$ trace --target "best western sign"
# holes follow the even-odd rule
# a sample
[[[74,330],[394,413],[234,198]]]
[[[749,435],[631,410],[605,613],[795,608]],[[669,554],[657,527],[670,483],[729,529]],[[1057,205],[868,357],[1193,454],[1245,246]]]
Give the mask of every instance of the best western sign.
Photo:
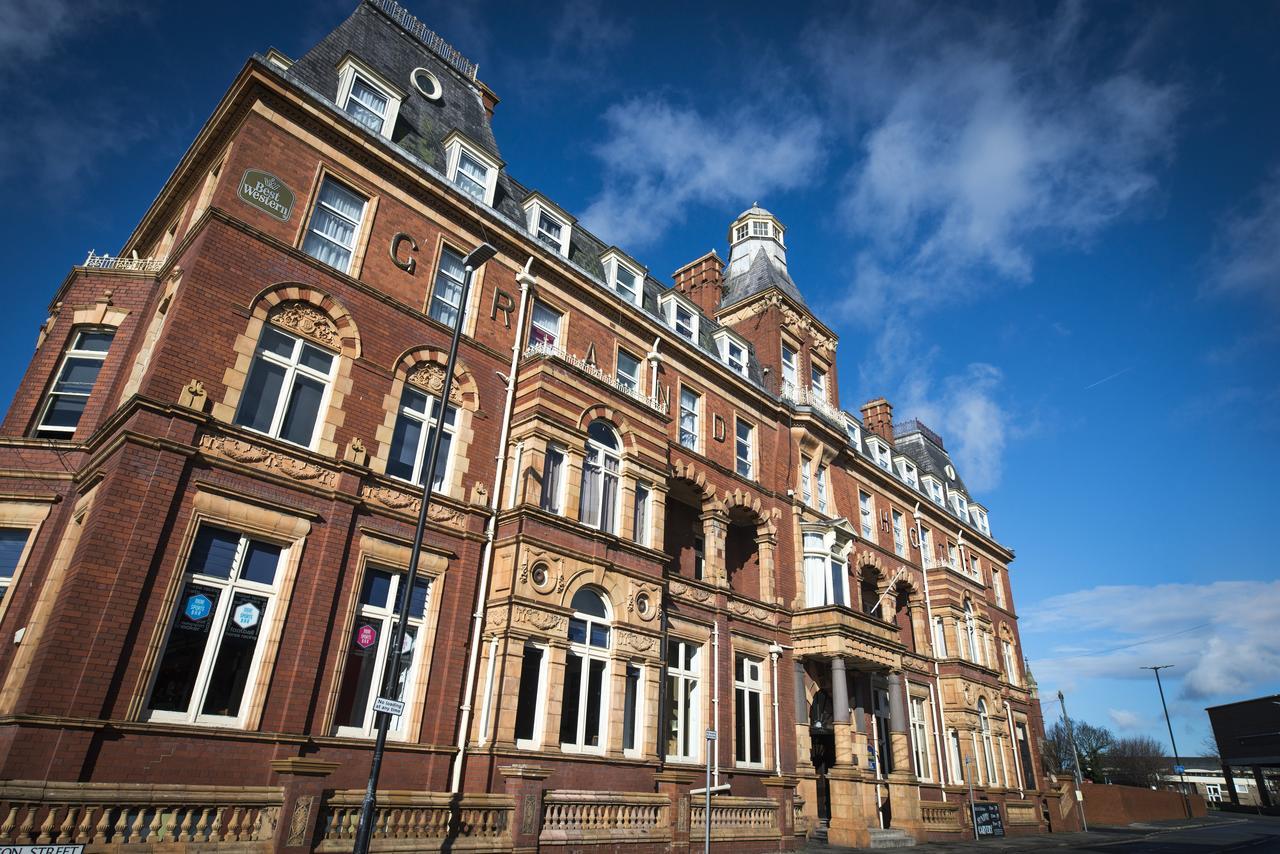
[[[241,181],[238,193],[240,199],[281,221],[287,221],[291,214],[295,200],[295,193],[277,177],[267,172],[252,169],[246,171]]]

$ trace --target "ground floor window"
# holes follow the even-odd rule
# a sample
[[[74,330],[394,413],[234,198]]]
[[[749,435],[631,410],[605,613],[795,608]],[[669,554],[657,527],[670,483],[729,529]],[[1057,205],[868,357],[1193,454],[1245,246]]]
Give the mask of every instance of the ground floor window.
[[[239,725],[252,698],[254,681],[261,663],[264,629],[273,619],[283,548],[213,525],[201,525],[194,542],[168,633],[155,673],[148,706],[152,719],[224,725]]]
[[[392,695],[394,699],[405,700],[414,696],[423,659],[421,651],[425,641],[424,627],[431,582],[421,577],[414,582],[409,604],[409,617],[397,651],[387,659],[406,582],[406,575],[381,568],[371,568],[366,571],[361,589],[359,609],[349,638],[335,717],[338,735],[373,736],[377,723],[377,715],[372,708],[374,700],[383,693],[387,666],[394,668]],[[402,716],[395,716],[389,722],[389,733],[394,737],[405,738],[407,721]]]
[[[532,643],[526,643],[523,652],[517,702],[515,737],[517,747],[533,749],[540,745],[544,719],[545,699],[546,649]]]
[[[910,720],[913,754],[917,777],[922,780],[932,780],[929,758],[929,723],[926,698],[912,696],[910,700]]]
[[[643,669],[639,664],[629,662],[626,666],[625,673],[623,726],[623,750],[628,753],[639,753],[640,735],[644,703],[643,692]]]
[[[763,661],[743,655],[736,655],[735,661],[735,747],[737,764],[762,767],[763,763],[762,745],[763,741]]]
[[[667,737],[666,757],[674,760],[697,761],[700,741],[700,684],[701,648],[690,642],[678,640],[669,640],[667,650],[667,708],[665,717]]]

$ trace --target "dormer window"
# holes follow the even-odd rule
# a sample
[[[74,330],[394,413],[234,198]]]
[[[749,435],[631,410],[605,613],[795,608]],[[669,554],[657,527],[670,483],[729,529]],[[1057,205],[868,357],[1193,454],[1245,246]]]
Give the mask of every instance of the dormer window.
[[[932,476],[925,476],[924,481],[925,491],[931,499],[940,506],[944,506],[943,489],[942,485],[937,479]]]
[[[716,338],[717,344],[722,361],[733,371],[743,376],[748,375],[746,345],[726,331],[718,332]]]
[[[403,94],[377,75],[367,66],[348,55],[338,67],[338,87],[336,104],[357,122],[376,134],[390,139]]]
[[[850,445],[856,449],[861,447],[861,433],[859,425],[855,422],[851,420],[846,420],[846,431]]]
[[[541,242],[563,257],[568,257],[570,237],[573,219],[568,215],[553,205],[540,194],[535,192],[525,201],[526,223],[529,233]]]
[[[954,512],[964,520],[968,521],[969,517],[968,512],[968,503],[966,498],[958,492],[954,491],[949,492]]]
[[[913,462],[903,457],[899,457],[896,461],[897,468],[900,476],[906,483],[914,488],[919,488],[917,467]]]
[[[887,471],[891,471],[891,453],[887,445],[878,439],[869,439],[868,443],[871,451],[872,457],[876,464]]]
[[[679,335],[689,341],[696,342],[698,335],[698,316],[692,307],[682,301],[673,294],[669,293],[663,296],[661,307],[663,317],[667,324]]]
[[[974,526],[985,535],[990,536],[989,520],[986,511],[976,505],[971,505],[969,512]]]
[[[499,161],[468,140],[458,131],[453,131],[445,140],[447,179],[460,190],[480,203],[492,206],[496,190],[497,178],[501,165]]]

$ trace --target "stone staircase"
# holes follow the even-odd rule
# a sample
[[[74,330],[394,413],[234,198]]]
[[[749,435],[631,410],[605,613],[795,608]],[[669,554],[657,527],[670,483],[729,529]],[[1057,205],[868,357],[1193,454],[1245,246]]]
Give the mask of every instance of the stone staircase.
[[[870,836],[869,849],[887,849],[913,847],[917,844],[915,839],[904,830],[893,828],[888,829],[873,829],[869,831]]]

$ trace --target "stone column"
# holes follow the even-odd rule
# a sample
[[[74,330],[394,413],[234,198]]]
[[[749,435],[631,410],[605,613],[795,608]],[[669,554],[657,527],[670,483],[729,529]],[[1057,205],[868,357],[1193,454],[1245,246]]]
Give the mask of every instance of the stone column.
[[[693,772],[666,770],[654,774],[657,791],[667,796],[669,801],[669,821],[671,829],[671,840],[668,851],[678,854],[687,854],[690,849],[690,798],[689,791],[698,776]]]
[[[704,561],[703,580],[720,587],[728,587],[729,581],[727,576],[726,559],[726,544],[728,521],[727,515],[721,511],[713,510],[702,514],[704,545]]]
[[[506,793],[513,797],[514,805],[511,827],[512,854],[534,854],[538,851],[544,788],[543,782],[551,773],[550,769],[529,765],[516,764],[501,767],[497,770],[505,779]]]
[[[833,698],[834,720],[837,724],[841,723],[850,724],[850,713],[845,662],[842,657],[834,657],[831,664],[832,676],[832,692]]]
[[[324,810],[324,779],[339,767],[339,763],[299,757],[271,760],[272,771],[279,777],[284,791],[279,821],[275,830],[273,850],[290,854],[307,854],[318,844]]]
[[[776,569],[776,563],[775,559],[776,547],[775,536],[767,532],[759,535],[755,538],[759,562],[760,584],[760,597],[765,602],[782,604],[777,596]]]
[[[892,826],[910,832],[918,841],[925,842],[925,837],[916,777],[912,763],[908,731],[907,699],[905,681],[901,672],[893,672],[888,677],[890,748],[893,754],[893,770],[887,777],[892,818]]]

